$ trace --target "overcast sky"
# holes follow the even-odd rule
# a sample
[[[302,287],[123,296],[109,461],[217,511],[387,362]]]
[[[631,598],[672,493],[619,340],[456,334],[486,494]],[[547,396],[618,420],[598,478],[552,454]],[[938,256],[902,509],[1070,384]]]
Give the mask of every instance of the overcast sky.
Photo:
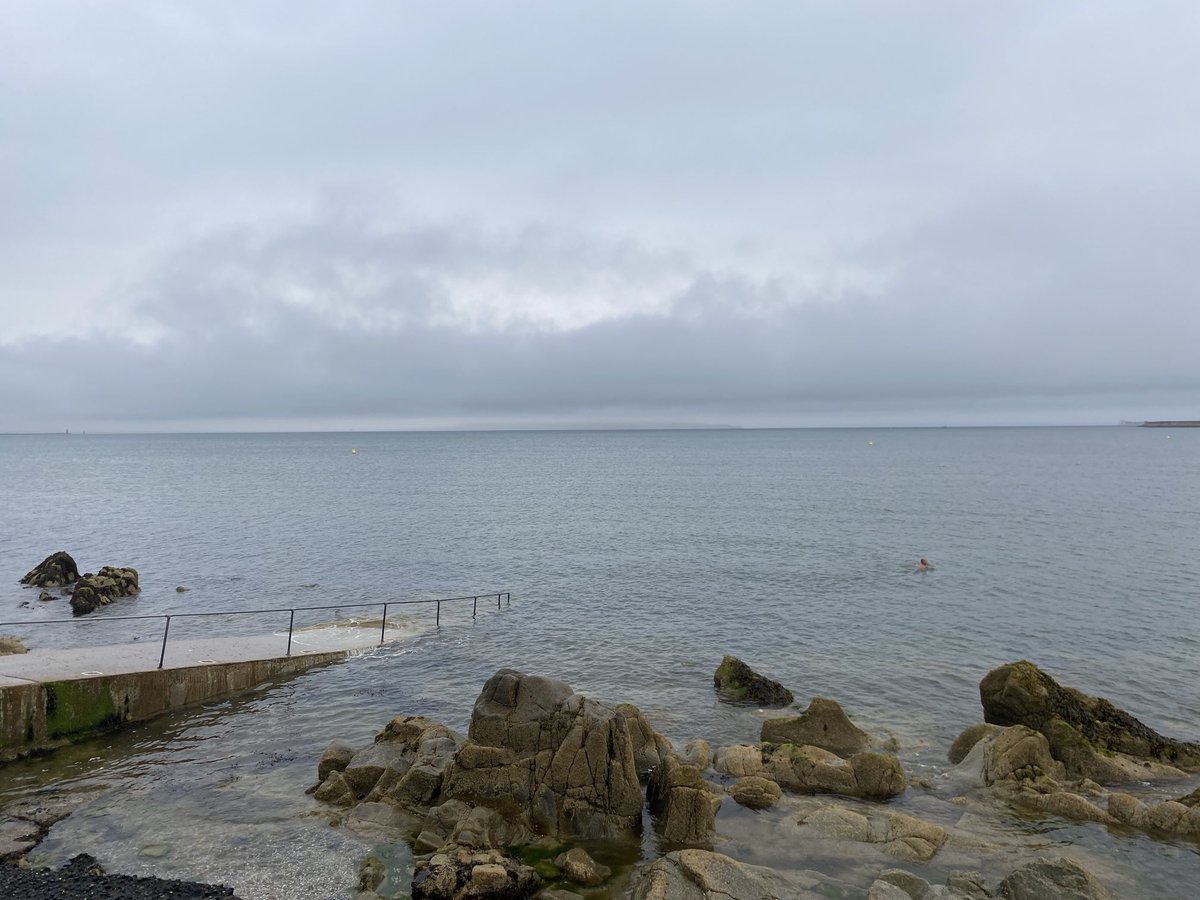
[[[6,0],[0,37],[0,431],[487,427],[579,425],[1110,424],[1122,419],[1200,418],[1200,3],[1178,2],[653,2],[100,3]]]

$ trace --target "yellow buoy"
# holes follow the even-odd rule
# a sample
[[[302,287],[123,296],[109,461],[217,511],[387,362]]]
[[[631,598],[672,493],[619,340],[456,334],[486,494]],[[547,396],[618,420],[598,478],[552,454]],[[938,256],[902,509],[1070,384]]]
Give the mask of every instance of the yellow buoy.
[[[356,454],[357,452],[356,448],[352,448],[351,451],[352,454]]]

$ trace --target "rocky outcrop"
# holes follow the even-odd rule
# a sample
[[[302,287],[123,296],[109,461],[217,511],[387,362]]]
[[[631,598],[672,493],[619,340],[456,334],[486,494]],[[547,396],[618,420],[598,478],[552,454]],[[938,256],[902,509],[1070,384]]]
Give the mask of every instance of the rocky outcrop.
[[[884,853],[902,859],[914,861],[928,861],[946,841],[947,833],[943,828],[915,817],[886,811],[866,814],[840,806],[829,806],[802,817],[798,823],[804,833],[821,837],[845,839],[877,845]]]
[[[698,849],[688,849],[669,853],[652,863],[638,867],[632,876],[628,896],[632,900],[711,900],[717,898],[747,898],[754,900],[762,898],[788,898],[792,900],[820,900],[820,895],[807,888],[815,882],[801,880],[796,876],[738,862],[728,856]]]
[[[634,758],[634,745],[626,715],[576,693],[560,681],[503,669],[487,681],[474,707],[467,741],[459,748],[446,774],[444,797],[490,808],[524,821],[537,833],[584,839],[599,839],[635,833],[641,826],[642,795]]]
[[[756,776],[772,780],[785,790],[802,794],[829,793],[874,800],[884,800],[898,795],[904,791],[906,782],[900,763],[894,756],[873,752],[859,753],[847,760],[817,747],[805,745],[763,743],[756,745],[735,745],[717,750],[716,771],[738,778]]]
[[[1064,857],[1056,860],[1040,858],[1017,869],[1002,881],[997,895],[1008,900],[1115,900],[1114,895],[1089,872],[1073,860]]]
[[[834,700],[816,697],[811,702],[808,708],[798,716],[767,719],[761,726],[760,741],[772,743],[785,743],[814,746],[846,758],[872,747],[872,738],[852,723],[840,705]]]
[[[794,695],[784,686],[757,673],[737,657],[726,655],[714,673],[714,686],[722,698],[736,702],[751,703],[761,706],[787,706],[794,702]]]
[[[140,591],[137,571],[133,568],[104,566],[95,574],[87,573],[78,580],[70,601],[73,615],[78,616],[90,613],[100,606],[109,604],[118,598],[135,595]]]
[[[1109,782],[1132,775],[1131,767],[1113,754],[1187,770],[1200,769],[1200,745],[1164,737],[1110,702],[1061,685],[1031,662],[1022,660],[998,668],[988,673],[980,683],[980,695],[986,722],[1004,726],[1023,724],[1045,735],[1055,758],[1062,762],[1071,775]]]
[[[58,551],[45,559],[33,569],[20,579],[19,583],[33,587],[59,587],[75,583],[81,575],[73,558],[66,551]]]
[[[705,780],[698,765],[688,763],[673,756],[669,756],[652,774],[647,789],[647,803],[655,819],[659,833],[666,844],[711,849],[715,835],[715,816],[721,805],[723,791],[720,787]]]

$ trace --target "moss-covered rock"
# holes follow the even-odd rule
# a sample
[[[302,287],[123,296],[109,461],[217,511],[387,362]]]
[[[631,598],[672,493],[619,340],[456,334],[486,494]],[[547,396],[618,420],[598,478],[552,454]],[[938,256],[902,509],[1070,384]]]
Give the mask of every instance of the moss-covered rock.
[[[1061,685],[1031,662],[1022,660],[999,667],[988,673],[980,683],[980,694],[986,722],[1003,726],[1024,725],[1046,734],[1054,757],[1065,764],[1069,773],[1099,781],[1117,779],[1128,770],[1117,761],[1105,761],[1113,753],[1191,770],[1200,769],[1200,744],[1180,741],[1165,737],[1105,699],[1091,696]]]
[[[714,673],[714,685],[722,698],[738,702],[752,703],[763,706],[787,706],[795,701],[792,692],[779,683],[764,677],[756,672],[737,657],[726,655]]]
[[[138,574],[134,568],[106,566],[94,574],[88,573],[79,579],[71,599],[71,605],[74,616],[84,615],[91,612],[100,606],[111,603],[114,599],[137,594],[140,590]]]
[[[58,551],[45,559],[37,566],[20,579],[21,584],[36,587],[58,587],[68,585],[77,581],[80,575],[76,562],[66,551]]]

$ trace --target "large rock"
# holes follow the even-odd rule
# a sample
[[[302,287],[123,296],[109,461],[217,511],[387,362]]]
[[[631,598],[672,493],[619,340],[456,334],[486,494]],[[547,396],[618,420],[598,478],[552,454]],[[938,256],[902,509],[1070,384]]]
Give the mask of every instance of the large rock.
[[[95,574],[88,573],[78,580],[70,602],[73,614],[79,616],[92,612],[101,605],[106,605],[121,597],[136,595],[140,590],[137,571],[133,568],[104,566]]]
[[[760,776],[746,776],[737,779],[729,788],[729,793],[739,805],[752,809],[764,809],[774,806],[781,797],[781,789],[778,784],[771,780]]]
[[[1008,900],[1115,900],[1114,895],[1092,875],[1076,862],[1064,857],[1054,861],[1040,858],[1017,869],[1000,883],[999,896]]]
[[[20,579],[20,584],[36,587],[59,587],[75,583],[79,578],[79,572],[75,561],[66,551],[59,551],[46,558],[33,569]]]
[[[774,743],[786,743],[815,746],[847,758],[872,746],[871,737],[852,723],[840,705],[832,699],[816,697],[811,702],[808,708],[798,716],[767,719],[761,726],[760,741]]]
[[[467,742],[459,749],[446,773],[443,796],[521,819],[538,833],[581,839],[601,839],[638,832],[641,825],[642,796],[634,756],[634,745],[626,715],[575,693],[563,682],[503,669],[487,681],[474,707]]]
[[[986,721],[1001,726],[1025,725],[1043,733],[1047,738],[1054,757],[1064,763],[1069,774],[1101,781],[1128,777],[1130,769],[1109,758],[1114,753],[1188,770],[1200,769],[1200,744],[1180,741],[1165,737],[1103,698],[1092,697],[1074,689],[1062,686],[1031,662],[1022,660],[998,668],[988,673],[980,683],[980,694]]]
[[[699,766],[687,763],[670,755],[652,774],[647,789],[647,802],[656,819],[657,830],[668,845],[712,848],[715,836],[715,816],[721,805],[722,788],[704,780]]]
[[[953,764],[957,765],[965,759],[972,749],[982,738],[999,733],[1002,729],[1001,726],[985,723],[976,723],[963,730],[952,744],[948,752],[949,761]]]
[[[810,883],[801,882],[799,877],[765,868],[743,864],[725,855],[697,849],[688,849],[669,853],[649,864],[639,866],[633,874],[627,896],[632,900],[763,900],[767,898],[787,898],[791,900],[820,900],[820,895],[808,889]]]
[[[794,700],[793,693],[779,683],[760,675],[739,659],[726,654],[714,674],[714,686],[723,698],[739,702],[752,703],[762,706],[789,706]]]

